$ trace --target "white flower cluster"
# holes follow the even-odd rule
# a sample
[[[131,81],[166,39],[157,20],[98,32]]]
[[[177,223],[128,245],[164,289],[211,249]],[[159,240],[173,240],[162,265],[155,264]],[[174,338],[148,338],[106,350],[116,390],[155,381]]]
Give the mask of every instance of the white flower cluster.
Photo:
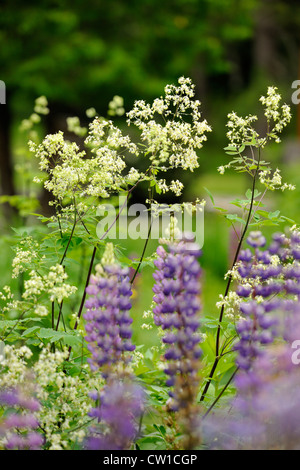
[[[63,299],[67,298],[71,295],[76,292],[77,288],[76,286],[71,286],[65,282],[68,277],[62,265],[58,264],[54,266],[51,266],[48,273],[42,276],[33,269],[29,274],[29,279],[24,281],[24,292],[22,296],[26,300],[30,300],[37,304],[39,295],[46,293],[49,296],[49,300],[53,303],[56,299],[58,303],[61,303]],[[39,308],[35,310],[36,313],[44,315],[47,314],[47,310]]]
[[[165,88],[165,96],[155,99],[151,105],[142,100],[136,101],[132,110],[127,114],[128,118],[128,124],[133,123],[141,132],[141,140],[146,144],[146,153],[150,155],[150,159],[154,166],[160,167],[164,165],[168,164],[172,167],[180,167],[184,169],[188,169],[192,171],[199,166],[196,150],[202,148],[203,142],[207,139],[206,133],[212,131],[206,120],[201,120],[200,106],[200,102],[194,99],[195,94],[194,89],[194,85],[190,78],[181,77],[178,81],[178,86],[168,84]]]
[[[49,177],[44,185],[60,202],[66,197],[74,198],[75,192],[81,199],[87,196],[100,197],[108,197],[110,191],[119,190],[126,182],[126,178],[122,174],[126,166],[124,159],[124,150],[136,155],[139,153],[136,146],[128,136],[123,136],[121,130],[114,126],[112,122],[95,118],[90,125],[89,134],[85,141],[86,145],[91,148],[92,156],[88,157],[85,151],[81,151],[76,143],[65,140],[63,132],[47,135],[41,144],[37,145],[33,142],[29,141],[29,148],[39,160],[40,170],[48,173]],[[130,178],[134,177],[132,172]],[[39,178],[34,180],[39,182]]]
[[[121,96],[117,95],[115,95],[111,101],[109,103],[108,115],[113,116],[120,116],[124,115],[125,111],[124,106],[124,100]]]
[[[273,173],[273,175],[271,169],[269,169],[263,170],[259,172],[259,180],[262,184],[266,186],[267,189],[274,190],[279,189],[283,191],[286,190],[295,190],[295,186],[291,184],[286,183],[282,183],[282,177],[280,173],[280,170],[277,168]]]
[[[12,388],[16,388],[20,384],[24,383],[26,378],[28,375],[27,360],[31,358],[33,353],[27,346],[22,346],[18,348],[13,345],[4,345],[2,353],[0,356],[0,390]]]
[[[67,119],[67,123],[68,131],[72,132],[76,135],[82,137],[86,135],[87,133],[87,129],[86,127],[82,127],[80,123],[79,117],[75,116],[73,117],[68,117]]]
[[[46,115],[49,113],[48,104],[47,98],[44,96],[39,96],[35,101],[34,111],[30,116],[28,119],[24,119],[21,123],[20,128],[21,131],[28,131],[30,132],[30,136],[32,139],[37,137],[36,133],[33,129],[34,125],[40,122],[41,120],[41,115]]]
[[[18,347],[6,345],[0,358],[0,389],[22,387],[27,394],[34,393],[42,406],[35,414],[46,440],[48,450],[62,450],[70,448],[77,442],[81,442],[85,438],[87,426],[89,421],[88,413],[93,405],[92,401],[89,397],[90,392],[102,386],[102,378],[96,374],[90,374],[89,366],[83,367],[81,375],[70,376],[63,369],[63,364],[68,356],[68,350],[62,351],[50,352],[49,348],[42,348],[37,361],[29,369],[28,362],[32,357],[32,351],[26,346]]]
[[[267,118],[268,128],[267,137],[261,137],[254,128],[253,125],[258,119],[256,115],[249,115],[243,119],[234,112],[228,114],[229,119],[227,123],[228,130],[227,137],[231,145],[237,148],[243,144],[249,144],[251,143],[259,145],[263,147],[266,143],[268,139],[274,139],[277,144],[281,141],[278,135],[291,120],[291,115],[290,106],[284,104],[280,106],[281,96],[277,91],[277,87],[268,87],[267,94],[266,96],[261,96],[260,101],[265,106],[264,114]],[[224,167],[220,167],[219,171],[222,174]]]
[[[226,125],[229,129],[226,135],[231,145],[232,145],[237,147],[246,142],[251,142],[255,137],[255,139],[259,137],[258,133],[253,129],[253,124],[258,118],[254,115],[249,115],[244,118],[237,115],[235,111],[228,114],[228,121]]]
[[[270,136],[274,138],[276,143],[280,143],[280,138],[278,137],[278,133],[282,132],[283,128],[287,126],[291,119],[291,113],[290,106],[284,103],[280,108],[281,95],[277,91],[277,87],[273,87],[269,86],[267,91],[267,95],[260,98],[261,103],[265,106],[265,110],[264,115],[266,116],[268,124],[273,123],[274,127],[270,131]]]
[[[38,361],[34,364],[33,369],[36,377],[36,381],[39,387],[37,397],[43,405],[37,417],[45,435],[46,439],[50,446],[48,450],[61,450],[69,448],[70,443],[74,446],[74,442],[83,440],[85,436],[85,426],[88,420],[88,413],[92,406],[92,402],[89,397],[89,393],[101,385],[101,379],[96,375],[90,375],[88,367],[83,370],[81,375],[71,376],[66,374],[62,366],[68,355],[68,351],[62,351],[50,352],[48,348],[43,348],[40,354]]]
[[[241,301],[239,296],[234,291],[230,291],[226,297],[220,294],[219,296],[220,300],[220,301],[216,303],[216,307],[219,309],[223,307],[224,305],[224,313],[225,315],[228,319],[237,320],[241,317],[238,312],[238,308],[240,304]]]
[[[169,191],[172,191],[176,196],[180,196],[182,193],[183,187],[183,183],[182,183],[178,180],[172,180],[170,184],[169,185],[167,184],[165,179],[161,179],[157,181],[157,186],[159,190],[163,193],[165,193]]]
[[[32,237],[26,237],[21,241],[19,246],[17,246],[15,252],[15,256],[12,261],[12,278],[16,278],[21,273],[25,272],[27,268],[33,261],[38,259],[38,243],[34,241]]]

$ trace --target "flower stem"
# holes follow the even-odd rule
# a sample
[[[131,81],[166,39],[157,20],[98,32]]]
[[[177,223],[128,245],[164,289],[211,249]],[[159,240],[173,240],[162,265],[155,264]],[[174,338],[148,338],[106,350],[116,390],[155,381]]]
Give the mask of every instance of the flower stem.
[[[254,202],[254,198],[256,182],[259,169],[260,165],[261,153],[260,154],[260,147],[258,150],[258,160],[256,168],[253,176],[252,191],[250,205],[247,218],[244,229],[241,236],[237,247],[232,265],[231,270],[233,269],[237,261],[243,242],[245,238],[252,215],[252,211]],[[216,350],[215,359],[200,399],[200,401],[203,401],[205,397],[208,390],[221,357],[219,354],[220,343],[221,325],[223,319],[225,306],[224,302],[221,308],[217,330],[216,341]],[[224,298],[228,295],[233,277],[230,273],[227,283],[225,291]]]

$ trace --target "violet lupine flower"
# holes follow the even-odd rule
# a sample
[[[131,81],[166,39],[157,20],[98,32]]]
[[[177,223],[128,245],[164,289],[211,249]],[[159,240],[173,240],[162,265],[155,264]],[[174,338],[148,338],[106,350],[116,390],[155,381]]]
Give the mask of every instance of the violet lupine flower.
[[[87,333],[85,338],[88,343],[88,348],[93,356],[88,360],[93,371],[102,368],[103,375],[106,377],[111,367],[115,364],[126,361],[126,353],[134,350],[135,348],[131,341],[132,332],[131,327],[132,320],[129,314],[131,307],[130,297],[132,293],[128,275],[129,269],[120,267],[116,264],[106,265],[95,275],[91,277],[90,283],[86,290],[89,296],[86,302],[87,312],[83,315],[86,322],[85,328]]]
[[[246,369],[250,368],[252,362],[261,350],[260,346],[272,342],[276,334],[276,320],[275,313],[287,307],[287,303],[298,302],[300,294],[300,265],[294,254],[298,252],[298,248],[300,236],[297,232],[292,232],[290,238],[282,234],[274,234],[270,245],[265,250],[266,241],[260,232],[251,232],[247,241],[254,251],[247,248],[241,251],[239,258],[238,271],[241,281],[235,292],[241,297],[240,312],[246,319],[240,321],[237,325],[237,329],[240,339],[235,348],[239,353],[237,360],[238,365]],[[276,254],[278,263],[273,263],[272,258]]]
[[[28,397],[23,391],[18,388],[1,391],[0,396],[0,404],[4,407],[9,409],[4,419],[0,423],[0,436],[3,436],[5,449],[14,450],[40,450],[44,442],[43,436],[37,431],[39,424],[37,419],[34,414],[40,407],[40,403],[33,397]]]
[[[141,387],[132,382],[125,381],[113,380],[103,388],[99,395],[97,392],[93,397],[96,401],[99,401],[99,406],[91,410],[89,415],[94,418],[102,425],[103,429],[97,427],[91,428],[90,436],[87,442],[87,450],[124,450],[129,449],[132,443],[138,436],[138,429],[137,422],[143,411],[144,403],[144,398]]]
[[[98,423],[91,427],[85,447],[90,450],[127,450],[138,435],[136,420],[141,414],[143,409],[142,388],[136,384],[127,367],[131,359],[130,352],[136,348],[131,342],[132,332],[131,326],[132,320],[129,314],[131,307],[130,299],[132,291],[127,268],[122,268],[110,259],[110,262],[97,269],[97,274],[93,276],[87,289],[89,297],[86,303],[87,311],[85,315],[88,346],[93,356],[89,361],[92,370],[101,369],[102,376],[107,381],[101,393],[96,392],[91,394],[91,398],[95,400],[95,406],[90,411],[89,415]],[[108,244],[107,250],[111,250],[112,246]]]
[[[236,364],[242,369],[248,371],[251,367],[254,361],[262,352],[262,346],[273,342],[277,332],[278,319],[274,316],[269,315],[262,304],[258,304],[254,301],[241,303],[240,308],[242,314],[244,315],[245,319],[239,321],[236,326],[236,329],[240,339],[234,347],[237,352]]]
[[[294,351],[293,341],[300,339],[300,302],[292,304],[287,304],[287,310],[282,310],[282,333],[277,339],[276,343],[270,345],[257,359],[253,364],[251,371],[239,370],[235,377],[236,395],[231,404],[231,409],[227,416],[211,416],[205,424],[206,428],[201,430],[213,446],[218,442],[218,448],[226,449],[277,450],[298,450],[300,446],[300,396],[299,383],[300,379],[299,356],[299,345],[296,362],[293,357]]]
[[[163,329],[165,333],[163,340],[167,347],[164,357],[167,362],[165,372],[168,377],[166,383],[170,387],[168,407],[170,411],[179,411],[183,417],[184,425],[192,441],[194,436],[193,411],[197,391],[199,362],[202,352],[199,346],[200,337],[197,331],[200,324],[198,318],[200,307],[200,284],[199,280],[201,269],[197,258],[200,256],[201,252],[197,244],[182,240],[175,244],[169,244],[166,249],[159,245],[157,251],[158,258],[154,261],[157,269],[154,274],[155,283],[153,290],[155,295],[153,299],[156,305],[153,311],[155,324]]]

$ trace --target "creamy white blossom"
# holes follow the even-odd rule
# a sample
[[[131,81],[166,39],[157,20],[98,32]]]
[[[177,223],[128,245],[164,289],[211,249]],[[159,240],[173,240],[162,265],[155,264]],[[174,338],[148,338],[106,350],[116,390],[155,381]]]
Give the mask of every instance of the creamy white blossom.
[[[201,121],[200,102],[195,99],[194,85],[190,78],[181,77],[178,81],[178,86],[174,85],[167,85],[165,88],[165,96],[154,100],[152,104],[148,104],[143,100],[136,101],[132,110],[127,114],[128,120],[128,124],[134,124],[141,132],[141,140],[145,143],[147,153],[155,166],[160,166],[167,163],[173,167],[179,167],[192,171],[199,166],[198,157],[196,151],[203,147],[203,142],[207,139],[206,134],[212,130],[205,119]],[[161,116],[163,119],[161,123]]]

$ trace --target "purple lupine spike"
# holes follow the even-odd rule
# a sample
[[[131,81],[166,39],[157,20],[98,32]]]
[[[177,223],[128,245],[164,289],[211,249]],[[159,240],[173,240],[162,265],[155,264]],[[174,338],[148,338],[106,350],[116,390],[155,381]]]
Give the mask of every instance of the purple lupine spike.
[[[136,348],[131,340],[132,334],[130,311],[131,307],[130,298],[132,294],[129,276],[129,270],[111,262],[97,270],[97,274],[92,277],[87,292],[90,296],[87,302],[87,310],[84,316],[86,323],[85,327],[87,334],[86,338],[91,355],[89,362],[92,370],[101,369],[102,376],[107,382],[100,393],[96,392],[91,394],[91,398],[95,400],[95,405],[90,411],[89,416],[96,420],[96,424],[90,428],[89,436],[86,442],[86,449],[91,450],[127,450],[138,435],[138,427],[136,421],[143,411],[144,401],[142,388],[137,385],[126,367],[131,358],[130,353]]]
[[[248,238],[247,237],[247,242],[251,247],[256,248],[265,246],[266,242],[266,238],[264,237],[260,231],[252,231],[251,233],[250,231]]]
[[[261,232],[251,232],[247,240],[253,250],[251,259],[249,247],[243,251],[239,259],[238,271],[241,277],[241,282],[235,291],[241,297],[240,310],[241,314],[247,317],[247,322],[241,321],[237,326],[237,331],[241,336],[235,347],[238,352],[237,362],[240,367],[248,370],[256,357],[255,351],[259,351],[259,344],[264,345],[272,342],[276,333],[276,321],[271,313],[282,308],[287,308],[297,302],[300,294],[300,268],[295,251],[299,249],[300,236],[298,232],[292,232],[289,238],[282,233],[273,235],[271,245],[263,250],[265,243]],[[280,259],[280,264],[272,264],[271,257],[274,252]],[[269,249],[275,244],[279,245],[276,250]],[[250,296],[252,301],[247,301]]]
[[[191,439],[196,439],[193,430],[196,414],[192,411],[195,403],[198,381],[197,376],[199,368],[199,359],[202,354],[199,344],[201,340],[197,332],[200,325],[198,317],[201,306],[199,298],[200,292],[200,281],[201,269],[198,261],[201,251],[197,245],[183,240],[173,244],[169,244],[167,248],[158,247],[155,265],[157,269],[154,274],[155,284],[153,288],[155,294],[153,298],[155,305],[153,311],[155,324],[163,329],[165,333],[163,341],[167,346],[164,357],[168,364],[165,370],[167,377],[166,384],[170,386],[168,406],[169,410],[181,412],[185,415],[186,426]]]
[[[105,375],[110,367],[123,359],[124,352],[134,350],[134,346],[131,342],[132,332],[130,326],[132,320],[129,315],[131,304],[130,298],[132,293],[128,274],[130,270],[121,267],[116,264],[103,266],[103,270],[91,277],[91,281],[87,289],[89,297],[86,304],[87,310],[84,316],[86,323],[85,327],[87,334],[85,339],[88,343],[88,348],[92,355],[88,360],[92,369],[105,368]]]

